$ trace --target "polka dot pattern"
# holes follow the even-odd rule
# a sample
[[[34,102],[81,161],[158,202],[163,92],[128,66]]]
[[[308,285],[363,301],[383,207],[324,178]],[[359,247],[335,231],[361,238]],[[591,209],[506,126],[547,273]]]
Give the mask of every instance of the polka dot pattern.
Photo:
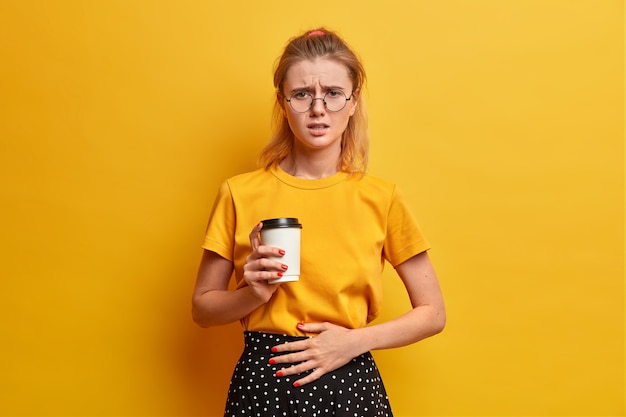
[[[273,375],[288,364],[269,365],[268,361],[272,357],[278,355],[271,352],[271,347],[280,344],[305,339],[300,337],[258,332],[245,332],[245,348],[236,366],[230,384],[224,417],[296,417],[332,416],[351,417],[393,417],[384,386],[373,358],[369,352],[359,356],[338,370],[324,375],[316,381],[297,388],[293,388],[293,382],[305,374],[278,378]]]

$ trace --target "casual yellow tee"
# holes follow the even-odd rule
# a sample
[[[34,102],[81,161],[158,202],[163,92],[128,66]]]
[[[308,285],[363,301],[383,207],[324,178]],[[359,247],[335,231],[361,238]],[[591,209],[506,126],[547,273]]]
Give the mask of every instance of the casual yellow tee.
[[[267,170],[262,169],[236,176],[224,182],[220,188],[211,213],[203,248],[234,262],[234,274],[238,288],[247,285],[243,277],[243,267],[251,249],[248,235],[260,220],[281,217],[296,217],[303,226],[301,233],[301,272],[299,281],[281,284],[268,303],[261,306],[241,320],[245,330],[298,335],[303,335],[295,328],[298,322],[329,322],[349,328],[363,327],[378,315],[382,300],[382,286],[381,275],[385,260],[395,267],[429,247],[415,219],[395,185],[369,175],[350,175],[343,172],[318,180],[295,178],[278,167]]]

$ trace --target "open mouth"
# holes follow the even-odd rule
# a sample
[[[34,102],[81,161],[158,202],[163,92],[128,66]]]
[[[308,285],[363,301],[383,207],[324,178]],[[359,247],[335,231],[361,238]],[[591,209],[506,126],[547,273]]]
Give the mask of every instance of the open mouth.
[[[329,126],[325,124],[321,124],[316,123],[312,124],[307,125],[307,128],[314,131],[321,131],[328,128]]]

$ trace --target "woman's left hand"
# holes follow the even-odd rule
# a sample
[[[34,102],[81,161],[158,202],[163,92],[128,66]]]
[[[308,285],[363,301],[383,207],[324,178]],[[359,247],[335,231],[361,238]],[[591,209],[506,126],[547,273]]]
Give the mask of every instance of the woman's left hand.
[[[346,364],[355,357],[363,353],[360,349],[357,337],[354,330],[324,322],[326,323],[299,323],[296,328],[307,333],[317,333],[317,336],[302,340],[278,345],[272,348],[273,353],[285,353],[271,358],[269,364],[295,364],[282,369],[275,373],[278,378],[314,370],[309,374],[293,383],[295,387],[301,386],[319,379],[323,375],[337,369]]]

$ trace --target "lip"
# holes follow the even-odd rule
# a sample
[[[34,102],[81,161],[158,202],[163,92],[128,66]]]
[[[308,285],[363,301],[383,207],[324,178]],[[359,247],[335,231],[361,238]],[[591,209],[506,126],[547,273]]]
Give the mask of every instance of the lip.
[[[325,134],[329,127],[330,126],[324,123],[312,123],[307,125],[307,129],[308,129],[310,133],[316,136],[320,136]]]

